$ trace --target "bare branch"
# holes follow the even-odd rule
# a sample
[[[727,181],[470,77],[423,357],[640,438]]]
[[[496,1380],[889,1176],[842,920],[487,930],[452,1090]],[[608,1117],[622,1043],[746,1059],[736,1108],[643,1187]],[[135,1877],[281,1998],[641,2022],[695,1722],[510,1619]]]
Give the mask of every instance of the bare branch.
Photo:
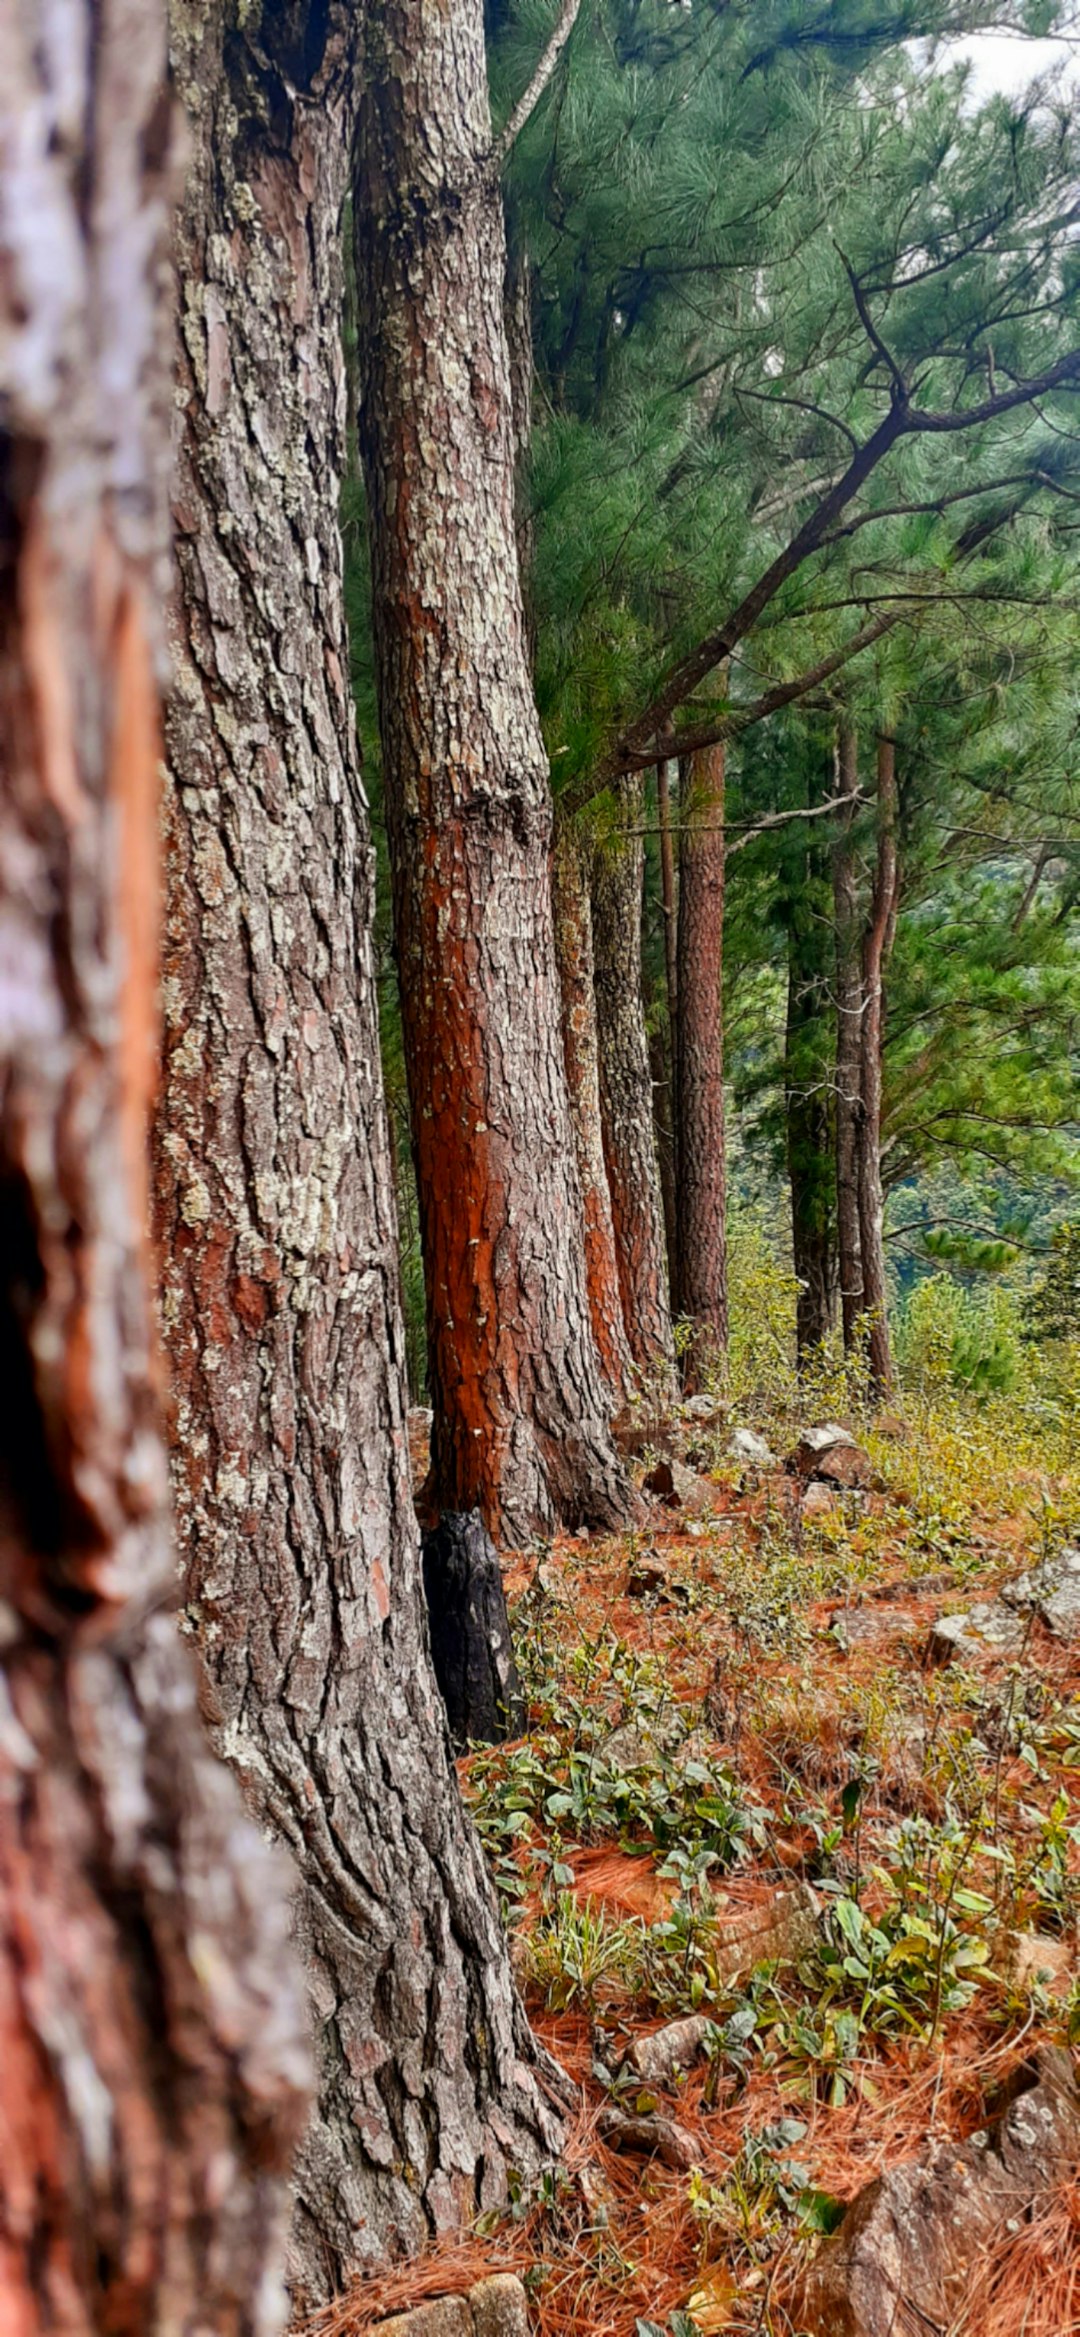
[[[860,792],[831,797],[816,805],[799,807],[767,815],[741,831],[726,831],[735,838],[727,846],[728,856],[745,847],[763,833],[789,824],[794,821],[833,815],[841,808],[846,812],[849,808],[866,803],[868,799]]]
[[[573,30],[582,0],[563,0],[556,26],[527,87],[511,113],[492,150],[490,168],[496,176],[502,168],[518,136],[530,117],[548,85]]]
[[[906,405],[909,395],[908,383],[900,367],[880,335],[871,315],[863,289],[854,267],[838,243],[835,248],[846,272],[859,318],[871,346],[889,374],[892,386],[891,394],[895,402]]]

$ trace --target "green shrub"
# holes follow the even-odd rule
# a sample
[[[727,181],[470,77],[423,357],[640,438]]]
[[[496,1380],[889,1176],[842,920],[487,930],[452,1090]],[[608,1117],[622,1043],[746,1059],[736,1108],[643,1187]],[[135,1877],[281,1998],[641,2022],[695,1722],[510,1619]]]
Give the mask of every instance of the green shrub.
[[[1019,1301],[1011,1290],[998,1286],[972,1292],[948,1274],[939,1273],[918,1284],[900,1311],[896,1327],[896,1350],[901,1373],[907,1385],[929,1392],[946,1386],[979,1396],[1012,1393],[1030,1372],[1030,1358],[1024,1337]]]

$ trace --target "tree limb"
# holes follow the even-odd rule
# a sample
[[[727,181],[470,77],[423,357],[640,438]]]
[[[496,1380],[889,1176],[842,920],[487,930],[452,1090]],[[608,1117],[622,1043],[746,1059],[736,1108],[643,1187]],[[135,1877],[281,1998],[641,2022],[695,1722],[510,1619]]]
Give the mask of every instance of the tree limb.
[[[891,608],[867,622],[834,651],[789,681],[776,684],[757,698],[693,729],[662,734],[650,751],[625,757],[614,772],[604,767],[572,784],[559,795],[560,808],[566,816],[574,816],[607,787],[612,776],[652,766],[660,754],[669,756],[695,752],[722,743],[817,688],[856,655],[906,619],[910,608]]]
[[[492,150],[490,165],[493,176],[500,172],[518,136],[530,117],[549,83],[572,32],[580,9],[581,0],[564,0],[555,28],[526,89],[513,109]]]
[[[1041,375],[982,401],[979,405],[945,413],[915,409],[893,384],[893,402],[871,435],[856,452],[846,470],[727,618],[676,666],[650,703],[627,727],[601,762],[582,800],[586,800],[621,772],[638,767],[634,757],[646,756],[655,739],[670,740],[671,717],[714,668],[733,652],[789,577],[819,548],[872,471],[903,437],[913,434],[943,434],[981,426],[1059,387],[1080,387],[1080,350],[1061,357]]]

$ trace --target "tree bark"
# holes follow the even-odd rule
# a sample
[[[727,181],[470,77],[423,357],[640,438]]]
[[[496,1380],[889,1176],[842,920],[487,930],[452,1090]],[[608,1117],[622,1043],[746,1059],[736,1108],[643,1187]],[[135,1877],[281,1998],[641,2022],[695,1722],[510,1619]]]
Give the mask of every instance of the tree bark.
[[[863,1298],[859,1221],[858,1134],[861,1082],[862,991],[857,860],[853,836],[854,800],[858,787],[858,748],[855,727],[841,723],[837,745],[837,790],[842,806],[832,860],[836,971],[835,1140],[836,1152],[836,1232],[844,1349],[850,1356],[856,1345]]]
[[[894,739],[882,736],[877,741],[877,855],[870,911],[862,947],[863,1009],[861,1027],[860,1107],[858,1126],[858,1189],[863,1309],[868,1319],[868,1351],[871,1389],[877,1396],[887,1396],[893,1383],[883,1236],[884,1196],[881,1170],[882,1064],[884,1017],[884,970],[892,949],[898,901],[897,795]]]
[[[652,1019],[646,1008],[646,1022],[653,1110],[653,1130],[657,1161],[666,1253],[669,1264],[669,1289],[672,1312],[678,1311],[675,1278],[678,1247],[674,1125],[674,1084],[672,1075],[670,1033]]]
[[[798,851],[799,877],[793,891],[788,920],[788,991],[785,1045],[785,1101],[794,1270],[798,1280],[797,1343],[800,1360],[811,1358],[827,1338],[832,1325],[834,1276],[833,1221],[833,1143],[830,1107],[833,1050],[829,1030],[830,969],[823,946],[828,930],[820,847],[807,843]]]
[[[656,791],[659,835],[665,978],[665,1027],[650,1027],[649,1040],[655,1126],[672,1310],[679,1312],[677,1199],[676,1110],[678,1019],[677,928],[678,881],[672,822],[672,786],[678,784],[678,761],[672,758],[657,764]]]
[[[493,174],[481,0],[391,0],[370,14],[354,201],[360,322],[360,432],[371,520],[375,649],[398,955],[427,1286],[435,1503],[458,1512],[479,1507],[495,1539],[516,1544],[558,1522],[618,1524],[632,1498],[609,1435],[610,1404],[590,1331],[579,1189],[566,1090],[550,890],[551,798],[527,655],[515,538],[511,397],[504,311],[505,243],[499,186]]]
[[[671,783],[678,784],[678,761],[663,759],[657,764],[657,805],[659,836],[665,967],[673,1081],[677,1080],[678,1002],[678,878],[676,869],[671,814]]]
[[[188,1565],[188,1613],[204,1657],[211,1717],[261,1819],[290,1849],[317,2051],[318,2108],[297,2160],[292,2276],[302,2297],[324,2295],[362,2262],[422,2241],[505,2194],[507,2164],[535,2168],[559,2133],[540,2089],[544,2074],[517,2001],[490,1883],[460,1802],[430,1660],[406,1452],[404,1350],[371,943],[372,853],[355,749],[337,505],[344,450],[340,231],[352,136],[357,13],[347,0],[301,13],[226,0],[174,0],[174,67],[195,122],[193,171],[178,233],[181,322],[176,499],[181,585],[169,723],[167,1053],[158,1152],[158,1212],[174,1390],[177,1493]]]
[[[62,0],[45,12],[23,0],[0,11],[0,984],[0,2323],[16,2337],[204,2329],[269,2337],[281,2320],[288,2159],[309,2098],[302,2001],[288,1943],[285,1865],[243,1816],[234,1784],[204,1742],[191,1659],[181,1646],[148,1283],[146,1133],[156,1054],[160,609],[167,574],[168,326],[162,299],[172,167],[163,6],[142,0]]]
[[[653,1120],[651,1077],[642,998],[643,776],[638,773],[618,784],[619,828],[597,845],[592,869],[592,911],[601,1120],[624,1321],[631,1354],[639,1370],[662,1384],[672,1380],[674,1361],[668,1274]]]
[[[592,1331],[601,1367],[615,1398],[621,1402],[632,1384],[634,1369],[624,1321],[601,1123],[591,904],[586,860],[592,853],[574,826],[557,823],[552,863],[552,889],[556,948],[561,994],[563,1041],[570,1110],[583,1203],[586,1277]]]
[[[681,840],[678,933],[677,1215],[679,1251],[677,1286],[679,1311],[692,1328],[683,1372],[688,1389],[700,1386],[707,1367],[726,1349],[728,1334],[725,1213],[726,1199],[726,1157],[723,1082],[723,932],[725,880],[725,750],[722,744],[693,757],[684,802]]]

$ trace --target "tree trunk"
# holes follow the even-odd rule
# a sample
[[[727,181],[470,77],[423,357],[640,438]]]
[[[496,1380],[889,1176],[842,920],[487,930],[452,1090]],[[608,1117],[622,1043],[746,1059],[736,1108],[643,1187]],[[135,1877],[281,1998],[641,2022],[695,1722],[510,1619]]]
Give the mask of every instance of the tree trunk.
[[[668,1020],[671,1042],[672,1075],[673,1083],[677,1080],[678,1003],[678,886],[671,815],[671,786],[678,783],[678,760],[663,760],[657,764],[657,803]]]
[[[647,1011],[646,1016],[653,1113],[653,1132],[656,1151],[666,1254],[669,1264],[669,1287],[672,1312],[676,1311],[675,1264],[677,1257],[677,1218],[673,1100],[670,1035],[664,1027],[653,1022]]]
[[[877,745],[877,856],[870,912],[862,948],[863,1007],[861,1033],[860,1111],[858,1133],[858,1193],[864,1310],[869,1320],[868,1348],[871,1388],[878,1397],[887,1395],[893,1382],[883,1235],[884,1201],[881,1168],[882,1062],[884,1010],[883,977],[894,937],[899,885],[895,741],[880,736]]]
[[[610,1404],[589,1327],[581,1208],[566,1090],[550,890],[551,798],[526,649],[514,528],[513,431],[504,306],[504,236],[500,190],[493,174],[481,0],[388,0],[370,16],[354,203],[361,362],[360,431],[371,519],[374,635],[398,956],[427,1286],[435,1502],[457,1512],[479,1507],[496,1540],[518,1543],[558,1522],[618,1524],[632,1498],[609,1435]]]
[[[794,1269],[799,1285],[797,1304],[797,1343],[800,1360],[811,1358],[830,1334],[833,1309],[833,1145],[830,1106],[833,1049],[829,1028],[830,975],[824,944],[829,929],[819,846],[805,844],[798,853],[800,875],[793,891],[788,924],[788,993],[785,1047],[785,1100]]]
[[[845,1355],[853,1353],[863,1302],[861,1254],[859,1231],[858,1128],[861,1081],[862,980],[860,959],[857,862],[853,838],[854,800],[858,787],[857,735],[853,726],[845,722],[840,728],[837,751],[837,792],[843,806],[832,856],[836,973],[835,1141],[836,1147],[836,1239]]]
[[[678,761],[671,759],[657,764],[656,791],[659,835],[666,1005],[663,1029],[650,1025],[649,1044],[654,1107],[654,1128],[657,1148],[672,1310],[679,1312],[677,1196],[676,1109],[678,1018],[677,930],[678,881],[674,848],[671,790],[678,782]]]
[[[552,887],[556,949],[561,993],[563,1040],[570,1109],[583,1202],[586,1276],[592,1331],[601,1367],[614,1396],[621,1402],[631,1386],[634,1367],[625,1331],[601,1124],[591,905],[585,856],[592,851],[572,825],[559,822],[552,859]]]
[[[302,2002],[287,1937],[287,1873],[242,1813],[234,1784],[203,1739],[193,1667],[175,1632],[175,1577],[148,1285],[146,1132],[156,1053],[160,605],[165,573],[169,330],[161,299],[172,172],[163,6],[143,0],[66,0],[42,13],[27,1],[0,10],[0,716],[0,1696],[0,2323],[14,2337],[193,2330],[270,2333],[280,2324],[288,2160],[309,2096]]]
[[[592,906],[601,1119],[624,1320],[633,1360],[641,1372],[665,1382],[672,1378],[674,1358],[667,1265],[653,1121],[651,1077],[642,999],[643,778],[638,774],[618,781],[619,829],[599,844],[593,859]]]
[[[174,0],[174,64],[196,122],[193,172],[178,235],[181,317],[176,494],[181,582],[171,709],[166,1074],[158,1159],[159,1234],[166,1263],[165,1314],[174,1379],[177,1495],[188,1562],[189,1617],[203,1652],[211,1717],[261,1819],[288,1845],[297,1869],[296,1926],[305,1955],[318,2058],[318,2110],[297,2160],[293,2274],[303,2297],[324,2294],[365,2260],[412,2246],[504,2195],[507,2165],[535,2167],[555,2139],[484,1864],[460,1803],[430,1661],[406,1450],[403,1339],[371,945],[372,853],[354,743],[337,506],[343,451],[340,228],[351,140],[356,12],[347,0],[302,16],[222,0]]]
[[[723,1080],[723,933],[725,873],[725,750],[722,744],[693,756],[683,807],[678,926],[677,1214],[679,1251],[677,1285],[679,1310],[692,1326],[685,1367],[686,1386],[698,1387],[710,1362],[725,1350],[728,1336],[725,1217],[726,1167]]]

